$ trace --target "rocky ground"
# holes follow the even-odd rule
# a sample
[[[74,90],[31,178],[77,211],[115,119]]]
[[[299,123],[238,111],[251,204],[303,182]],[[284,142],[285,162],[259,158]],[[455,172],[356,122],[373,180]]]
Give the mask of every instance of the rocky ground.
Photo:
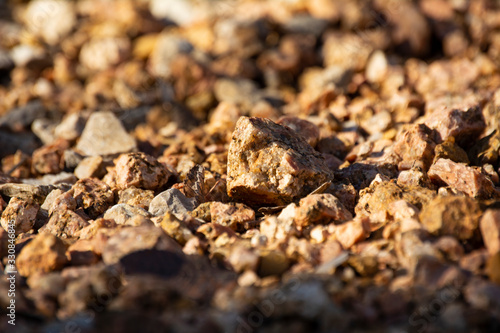
[[[0,0],[0,272],[0,332],[15,332],[500,332],[500,4],[493,0],[351,0],[198,0],[42,1]],[[7,307],[15,299],[16,327],[10,326]],[[9,246],[15,238],[15,268],[9,265]],[[15,297],[10,296],[10,275],[15,274]]]

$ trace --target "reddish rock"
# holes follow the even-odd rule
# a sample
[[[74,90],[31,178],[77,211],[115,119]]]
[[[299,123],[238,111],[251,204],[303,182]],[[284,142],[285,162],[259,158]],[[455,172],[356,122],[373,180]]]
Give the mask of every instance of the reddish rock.
[[[298,136],[289,128],[276,124],[270,120],[258,118],[241,117],[238,121],[228,152],[228,194],[235,199],[258,205],[280,205],[288,203],[309,193],[333,177],[322,156],[311,147],[302,137]]]
[[[53,213],[46,225],[41,228],[39,232],[43,232],[50,233],[58,237],[63,238],[69,238],[76,237],[79,231],[90,224],[78,214],[70,210],[58,210],[54,213]]]
[[[25,200],[14,197],[9,202],[9,203],[1,215],[1,225],[4,229],[4,230],[8,231],[10,224],[13,227],[16,235],[30,231],[34,227],[35,219],[39,210],[39,205],[35,202],[31,200]]]
[[[106,174],[106,170],[103,162],[103,158],[100,156],[92,156],[83,159],[77,166],[74,171],[75,176],[79,179],[90,178],[102,178]]]
[[[115,179],[118,189],[125,189],[132,186],[145,189],[154,190],[162,187],[168,180],[171,175],[167,168],[153,157],[141,152],[137,153],[122,154],[115,161]]]
[[[459,143],[460,142],[469,138],[477,138],[486,127],[481,109],[478,105],[473,105],[460,108],[444,107],[435,110],[426,118],[425,125],[432,129],[435,129],[438,134],[441,141],[444,141],[451,136],[455,137]]]
[[[334,232],[337,241],[341,244],[344,249],[349,249],[355,244],[365,239],[369,236],[370,232],[369,219],[358,219],[344,223],[335,227]]]
[[[291,129],[301,136],[313,147],[315,147],[319,140],[320,135],[318,127],[314,124],[306,120],[297,117],[289,116],[284,116],[277,120],[277,124],[278,124],[290,127]]]
[[[334,195],[326,193],[324,194],[312,194],[300,200],[299,206],[296,210],[295,217],[295,221],[298,226],[303,227],[315,224],[327,224],[331,222],[338,223],[344,221],[351,220],[353,216]]]
[[[415,167],[420,167],[427,170],[432,163],[434,156],[434,150],[436,145],[435,140],[435,133],[430,128],[423,124],[414,124],[416,125],[411,125],[404,130],[400,135],[394,146],[394,152],[400,156],[403,160],[399,165],[399,169],[409,169]]]
[[[500,251],[500,209],[488,209],[483,215],[480,221],[480,229],[485,246],[490,254],[492,255]]]
[[[77,203],[78,207],[82,207],[89,216],[89,217],[94,219],[106,211],[108,207],[114,203],[114,195],[113,193],[107,184],[97,179],[91,178],[80,179],[72,188],[74,197]]]
[[[464,164],[454,162],[448,159],[440,159],[434,163],[429,170],[428,175],[433,182],[443,183],[474,198],[488,198],[495,194],[495,190],[493,184],[490,179],[479,170]]]
[[[34,152],[32,156],[32,167],[35,172],[41,174],[56,174],[62,171],[64,167],[64,162],[62,158],[63,153],[65,149],[69,148],[68,142],[63,140],[59,140],[54,143],[50,145],[41,147]]]
[[[18,270],[21,275],[27,277],[37,273],[46,273],[61,269],[66,264],[67,260],[65,255],[66,247],[62,241],[52,234],[43,233],[38,235],[22,249],[16,259],[16,265]]]

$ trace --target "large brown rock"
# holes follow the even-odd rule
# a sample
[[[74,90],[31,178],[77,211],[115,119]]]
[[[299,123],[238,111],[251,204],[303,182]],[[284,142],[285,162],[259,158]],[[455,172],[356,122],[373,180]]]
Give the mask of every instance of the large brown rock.
[[[325,182],[334,178],[330,170],[329,170],[323,157],[317,152],[301,137],[289,128],[277,124],[268,119],[241,117],[237,123],[229,149],[228,156],[228,194],[236,200],[241,200],[249,204],[262,205],[283,205],[306,195]]]
[[[152,190],[159,188],[165,184],[170,176],[171,175],[167,168],[153,157],[141,152],[135,153],[123,154],[115,160],[116,166],[116,174],[115,178],[118,189],[125,189],[133,186],[145,189]]]
[[[434,151],[436,144],[434,140],[435,136],[435,132],[423,124],[415,124],[406,128],[399,137],[394,146],[394,152],[400,156],[403,161],[399,164],[400,169],[409,169],[415,166],[417,166],[427,170],[432,163],[434,156]]]

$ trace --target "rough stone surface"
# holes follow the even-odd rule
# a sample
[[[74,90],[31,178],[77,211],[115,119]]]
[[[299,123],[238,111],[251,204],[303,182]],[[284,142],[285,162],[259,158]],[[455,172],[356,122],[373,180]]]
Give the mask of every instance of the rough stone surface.
[[[67,260],[65,255],[66,247],[60,239],[51,234],[42,233],[38,235],[22,249],[16,259],[16,265],[18,270],[21,275],[27,277],[37,273],[46,273],[61,269],[66,264]]]
[[[142,208],[131,206],[127,204],[118,204],[113,206],[107,210],[103,217],[105,219],[111,219],[115,221],[119,225],[130,225],[134,217],[141,217],[145,221],[147,221],[151,215],[144,209]]]
[[[29,231],[33,228],[37,214],[39,209],[39,205],[31,200],[25,200],[14,197],[9,202],[7,206],[1,215],[1,225],[7,232],[10,224],[13,227],[16,235]]]
[[[319,140],[320,134],[318,127],[312,123],[306,120],[295,117],[289,116],[285,116],[278,119],[277,124],[283,125],[289,127],[302,137],[313,147],[315,147]]]
[[[96,112],[90,115],[76,148],[85,154],[90,156],[99,155],[110,155],[129,152],[136,149],[136,141],[125,130],[119,119],[112,113],[103,111],[104,112]]]
[[[115,162],[116,182],[118,189],[125,189],[132,186],[145,189],[152,190],[160,188],[167,182],[171,174],[166,167],[159,162],[153,157],[143,153],[131,153],[127,154],[124,154],[117,158]]]
[[[326,193],[324,194],[312,194],[301,199],[295,214],[295,221],[298,226],[303,227],[316,224],[327,224],[331,222],[338,223],[353,219],[352,215],[334,195]]]
[[[104,168],[103,160],[101,156],[92,156],[83,159],[77,166],[74,171],[75,176],[79,179],[90,178],[102,178],[106,173],[105,166]]]
[[[432,163],[434,156],[434,150],[436,145],[435,141],[435,133],[424,124],[411,125],[411,126],[403,131],[403,132],[399,137],[394,146],[394,152],[400,156],[403,160],[400,164],[400,169],[409,169],[413,167],[418,166],[426,170],[429,168]]]
[[[256,118],[241,117],[238,121],[229,149],[228,158],[228,194],[235,199],[240,199],[250,204],[267,205],[288,203],[309,193],[333,177],[324,160],[319,153],[315,152],[309,144],[299,137],[290,129],[276,124],[269,120]]]
[[[96,218],[107,210],[108,207],[114,203],[114,194],[106,183],[93,178],[86,178],[80,180],[74,184],[72,188],[74,197],[77,203],[78,207],[82,207],[91,218]]]
[[[186,214],[191,211],[195,208],[193,199],[187,198],[180,190],[173,188],[160,193],[151,201],[149,208],[149,212],[154,216],[161,216],[167,212],[174,214],[178,219],[183,219]]]
[[[432,181],[445,184],[474,198],[488,198],[496,193],[493,184],[489,178],[478,170],[464,164],[454,162],[448,159],[439,159],[430,167],[428,174]]]
[[[211,202],[210,208],[211,222],[219,224],[225,226],[229,227],[234,230],[237,230],[239,226],[243,226],[243,223],[255,220],[255,211],[247,206],[243,204],[239,203],[231,203]]]
[[[118,192],[119,199],[118,203],[122,203],[141,208],[148,210],[150,203],[154,198],[154,192],[150,190],[145,190],[134,187],[128,187],[127,189],[121,190]]]
[[[60,209],[53,214],[52,215],[46,225],[41,228],[39,232],[44,232],[52,234],[58,237],[63,239],[76,237],[79,231],[90,224],[78,214],[70,210],[64,210]]]

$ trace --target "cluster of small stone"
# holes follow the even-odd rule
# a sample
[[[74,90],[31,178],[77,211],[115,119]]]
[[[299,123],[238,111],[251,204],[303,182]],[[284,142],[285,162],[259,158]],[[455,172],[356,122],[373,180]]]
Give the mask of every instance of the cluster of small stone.
[[[94,332],[120,328],[124,331],[221,332],[474,332],[500,331],[500,5],[494,0],[347,1],[333,0],[160,0],[80,1],[38,0],[0,2],[0,271],[7,273],[8,228],[13,224],[16,238],[17,324],[25,331],[65,331]],[[9,282],[0,278],[0,308],[7,308]],[[2,319],[0,332],[10,329]]]

